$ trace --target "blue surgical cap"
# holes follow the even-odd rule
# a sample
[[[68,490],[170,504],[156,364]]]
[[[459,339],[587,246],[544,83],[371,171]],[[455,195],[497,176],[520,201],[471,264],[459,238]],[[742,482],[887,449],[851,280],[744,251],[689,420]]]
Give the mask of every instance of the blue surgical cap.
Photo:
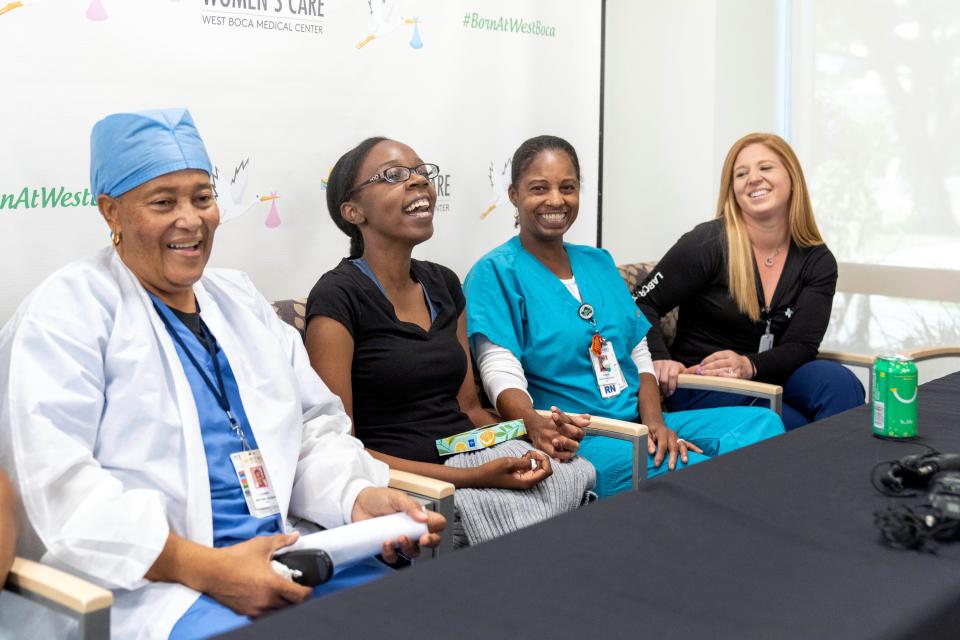
[[[212,175],[211,162],[190,114],[184,107],[133,113],[121,113],[109,115],[95,124],[91,134],[91,154],[90,177],[94,197],[104,194],[119,196],[157,177],[182,169],[200,169]]]

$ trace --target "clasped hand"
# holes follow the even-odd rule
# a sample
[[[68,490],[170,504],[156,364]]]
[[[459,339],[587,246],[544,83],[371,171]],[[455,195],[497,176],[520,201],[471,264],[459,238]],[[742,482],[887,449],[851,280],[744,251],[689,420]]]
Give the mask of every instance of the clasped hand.
[[[525,419],[525,426],[533,446],[551,457],[561,461],[568,461],[573,458],[585,433],[584,429],[590,425],[590,416],[586,414],[572,415],[567,414],[552,405],[550,417],[538,416],[534,418]]]
[[[477,468],[479,480],[475,486],[484,487],[524,490],[532,487],[544,480],[552,474],[552,468],[549,456],[541,451],[530,450],[520,457],[506,457],[493,460]]]
[[[713,353],[702,360],[699,364],[688,367],[677,361],[671,360],[653,360],[654,371],[660,386],[661,392],[667,397],[672,396],[676,390],[678,377],[681,373],[744,379],[751,379],[754,374],[754,369],[750,359],[729,350],[724,350]]]

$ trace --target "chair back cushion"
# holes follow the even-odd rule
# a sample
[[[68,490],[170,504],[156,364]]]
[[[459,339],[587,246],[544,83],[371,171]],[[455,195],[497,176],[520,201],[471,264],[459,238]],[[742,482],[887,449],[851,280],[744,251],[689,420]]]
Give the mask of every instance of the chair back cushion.
[[[627,284],[632,294],[639,285],[655,267],[657,262],[651,261],[643,262],[624,264],[618,266],[621,275]],[[676,334],[678,314],[678,310],[674,309],[661,317],[661,331],[668,347],[672,346]]]
[[[305,324],[306,298],[286,299],[274,301],[272,305],[280,319],[297,329],[303,339],[305,339]],[[621,275],[632,293],[658,263],[652,261],[623,264],[618,266]],[[667,345],[671,346],[676,333],[678,310],[674,309],[661,318],[661,330]],[[479,386],[479,377],[477,379]]]
[[[272,305],[280,319],[297,329],[301,336],[305,341],[305,312],[306,298],[300,298],[298,299],[287,299],[274,301]]]

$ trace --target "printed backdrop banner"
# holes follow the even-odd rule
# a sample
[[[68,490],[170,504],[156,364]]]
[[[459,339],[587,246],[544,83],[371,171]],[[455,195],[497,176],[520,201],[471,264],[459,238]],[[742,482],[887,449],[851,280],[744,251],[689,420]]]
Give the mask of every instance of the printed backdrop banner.
[[[567,138],[579,151],[583,177],[580,215],[567,240],[596,244],[601,2],[577,0],[6,0],[0,0],[0,247],[3,272],[0,322],[5,322],[21,299],[54,269],[109,244],[108,231],[89,194],[89,133],[94,122],[112,112],[178,106],[189,107],[216,166],[216,186],[224,223],[217,234],[211,265],[244,269],[269,299],[305,296],[317,278],[347,254],[348,241],[328,217],[324,182],[337,158],[365,137],[381,134],[409,144],[426,161],[440,165],[434,235],[414,255],[450,266],[462,277],[477,258],[513,235],[513,209],[506,195],[512,153],[523,139],[548,132]]]

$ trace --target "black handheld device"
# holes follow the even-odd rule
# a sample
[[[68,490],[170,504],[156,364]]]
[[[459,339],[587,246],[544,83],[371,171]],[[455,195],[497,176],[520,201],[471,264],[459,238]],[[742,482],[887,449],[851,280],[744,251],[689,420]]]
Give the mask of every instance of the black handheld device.
[[[296,583],[309,587],[315,587],[328,581],[334,573],[334,564],[328,553],[321,549],[299,549],[276,556],[272,559],[293,570],[301,572],[301,576],[293,578]]]
[[[901,494],[907,489],[925,489],[936,474],[946,471],[960,471],[960,454],[934,452],[905,456],[899,460],[889,462],[887,470],[880,478],[880,483],[887,494]]]

